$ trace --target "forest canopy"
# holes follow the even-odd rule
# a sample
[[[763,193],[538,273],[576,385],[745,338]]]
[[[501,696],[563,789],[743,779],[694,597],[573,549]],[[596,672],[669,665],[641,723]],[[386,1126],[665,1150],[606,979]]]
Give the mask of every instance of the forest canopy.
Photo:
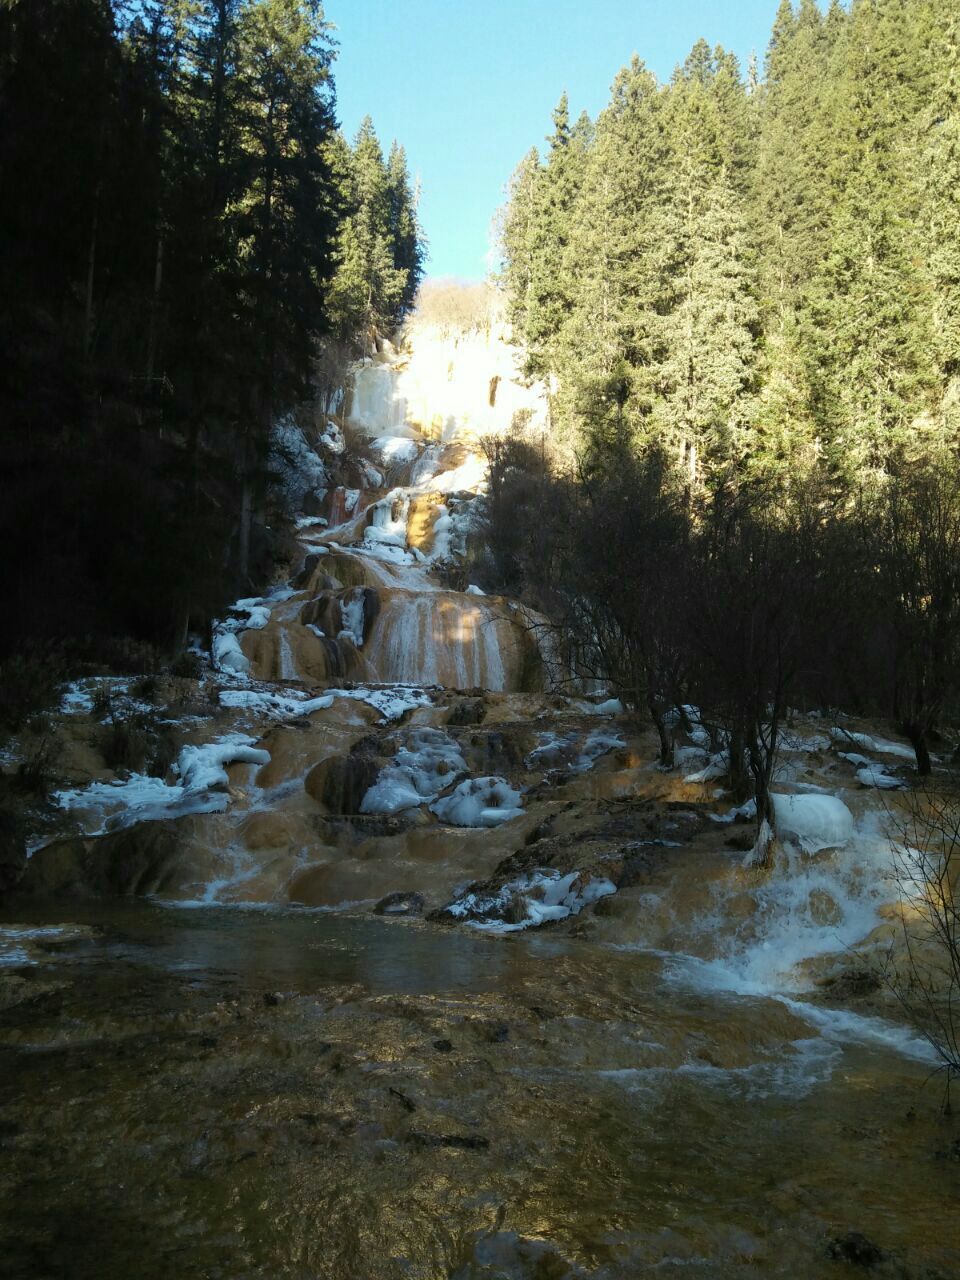
[[[571,449],[615,426],[641,445],[655,441],[685,466],[693,483],[713,484],[731,466],[748,475],[783,474],[817,460],[839,485],[855,484],[871,471],[889,473],[916,455],[956,444],[960,419],[960,10],[939,0],[856,0],[846,9],[834,0],[824,14],[816,0],[781,1],[763,67],[742,68],[731,53],[700,40],[664,85],[636,57],[615,79],[608,105],[598,118],[571,121],[566,94],[559,100],[544,155],[532,148],[514,173],[501,227],[502,277],[511,316],[531,376],[554,377],[553,421]]]

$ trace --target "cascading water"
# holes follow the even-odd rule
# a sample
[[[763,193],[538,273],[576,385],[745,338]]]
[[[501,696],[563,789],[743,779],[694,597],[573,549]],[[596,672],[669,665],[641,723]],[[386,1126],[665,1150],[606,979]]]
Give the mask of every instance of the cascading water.
[[[662,1275],[737,1280],[760,1276],[831,1280],[845,1270],[843,1249],[879,1259],[877,1275],[958,1275],[960,1259],[942,1224],[954,1138],[916,1114],[930,1054],[881,1002],[850,1007],[824,996],[823,978],[869,960],[871,932],[890,930],[889,846],[870,768],[841,745],[880,753],[894,745],[845,731],[836,745],[812,723],[786,752],[777,783],[784,845],[769,873],[743,865],[750,832],[723,794],[698,725],[685,752],[696,772],[661,774],[655,744],[613,701],[546,693],[533,615],[462,577],[484,465],[473,440],[427,444],[417,422],[438,436],[495,416],[483,377],[458,377],[456,348],[447,362],[383,356],[358,370],[353,402],[372,438],[359,451],[329,426],[316,453],[284,429],[305,477],[288,488],[311,499],[296,523],[304,557],[291,586],[237,604],[213,632],[213,661],[190,704],[170,707],[185,742],[170,775],[76,780],[59,797],[81,836],[38,847],[29,865],[28,888],[82,898],[0,928],[0,992],[5,998],[4,1166],[11,1178],[0,1234],[36,1233],[8,1260],[29,1280],[60,1272],[116,1280],[141,1270],[145,1239],[165,1274],[321,1275],[402,1280]],[[91,679],[68,691],[63,710],[88,758],[105,689],[115,718],[145,715],[128,682]],[[417,413],[410,368],[442,370],[440,393]],[[481,405],[456,401],[468,384]],[[495,411],[512,403],[502,383]]]
[[[515,625],[498,614],[496,606],[468,598],[467,604],[455,593],[440,592],[421,594],[395,590],[387,597],[367,655],[373,668],[383,680],[434,684],[461,689],[479,687],[494,691],[506,691],[509,685],[503,654],[520,643],[512,634]]]

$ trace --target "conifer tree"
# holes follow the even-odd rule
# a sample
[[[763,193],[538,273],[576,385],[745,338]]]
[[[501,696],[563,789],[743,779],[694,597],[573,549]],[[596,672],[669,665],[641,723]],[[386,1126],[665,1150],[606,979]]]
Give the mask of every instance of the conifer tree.
[[[887,466],[905,446],[912,427],[927,402],[932,375],[929,358],[931,341],[914,238],[916,206],[911,184],[910,129],[923,101],[925,76],[917,45],[916,8],[885,0],[859,0],[850,8],[848,37],[834,51],[837,135],[834,144],[827,255],[810,285],[810,343],[816,368],[818,410],[829,455],[837,471],[851,476]]]
[[[346,205],[349,211],[342,228],[337,253],[337,269],[328,301],[333,322],[343,338],[362,337],[361,346],[378,332],[390,331],[403,311],[409,290],[410,267],[397,264],[398,234],[400,230],[400,191],[391,185],[391,179],[371,118],[362,121],[347,163]],[[413,242],[419,243],[410,206],[403,227],[407,242],[407,257]]]
[[[394,319],[397,324],[412,307],[422,278],[426,246],[417,219],[417,195],[412,188],[404,148],[394,141],[387,161],[387,187],[389,210],[389,232],[393,250],[393,261],[396,269],[406,274]]]
[[[659,436],[682,458],[691,484],[701,479],[704,458],[721,464],[742,448],[739,440],[746,420],[746,397],[754,377],[757,314],[750,249],[746,238],[744,205],[733,186],[727,162],[726,124],[717,95],[714,57],[702,41],[671,84],[669,122],[671,148],[666,199],[659,215],[659,303],[657,396],[653,416]]]
[[[572,309],[558,337],[553,370],[559,377],[558,415],[567,436],[623,435],[624,423],[631,436],[641,430],[651,406],[650,370],[656,298],[653,270],[653,219],[662,188],[665,151],[660,95],[654,77],[637,58],[614,82],[611,104],[599,117],[593,141],[586,151],[581,192],[573,209],[564,269],[571,282]]]
[[[931,302],[931,326],[939,398],[935,426],[941,439],[955,449],[960,436],[960,14],[949,14],[939,6],[929,16],[922,52],[933,68],[933,89],[928,107],[919,115],[918,128],[920,219],[928,294]]]
[[[553,361],[552,349],[571,308],[572,278],[568,270],[566,251],[572,229],[573,211],[582,179],[587,141],[582,132],[576,135],[570,124],[568,98],[564,92],[553,113],[553,131],[547,140],[549,145],[546,161],[534,189],[533,225],[525,320],[528,372],[537,376],[547,373]]]
[[[525,339],[527,331],[527,317],[531,299],[533,264],[535,250],[537,186],[541,176],[539,151],[534,147],[526,155],[517,167],[511,178],[507,205],[503,211],[499,232],[502,261],[501,282],[507,296],[507,315],[518,340]]]

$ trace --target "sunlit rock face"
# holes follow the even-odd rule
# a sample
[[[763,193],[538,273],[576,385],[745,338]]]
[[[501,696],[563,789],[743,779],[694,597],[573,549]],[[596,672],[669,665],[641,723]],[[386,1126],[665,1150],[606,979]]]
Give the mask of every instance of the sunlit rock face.
[[[381,680],[433,684],[459,689],[480,687],[495,691],[533,691],[542,685],[542,673],[537,662],[536,645],[501,600],[478,599],[453,592],[416,593],[405,591],[383,592],[381,617],[374,629],[366,656]]]
[[[457,689],[482,687],[494,691],[533,692],[543,687],[544,675],[534,636],[522,616],[500,597],[479,597],[452,591],[419,591],[404,586],[345,586],[327,576],[325,588],[312,592],[308,589],[277,609],[266,627],[243,634],[243,649],[256,679],[322,684],[345,679],[384,683],[422,683]],[[360,557],[342,556],[339,563],[349,565]]]
[[[414,315],[403,331],[397,349],[390,344],[355,367],[347,403],[347,422],[374,435],[416,435],[442,441],[501,432],[517,419],[534,428],[545,423],[546,404],[541,383],[526,387],[521,376],[518,357],[495,296],[491,291],[485,310],[460,326],[431,314],[429,310]]]
[[[542,388],[522,386],[516,354],[492,292],[478,291],[474,312],[451,317],[429,302],[407,325],[396,346],[383,340],[377,352],[354,366],[346,402],[346,431],[331,423],[319,444],[332,455],[325,462],[332,481],[317,529],[304,531],[305,558],[290,599],[274,608],[266,626],[245,632],[240,645],[254,679],[319,684],[350,681],[418,683],[456,689],[532,692],[544,689],[545,675],[536,638],[535,621],[513,602],[461,589],[469,585],[458,567],[471,539],[483,539],[477,501],[485,489],[487,462],[478,437],[508,431],[517,417],[528,427],[544,418]],[[359,489],[335,480],[356,475]]]

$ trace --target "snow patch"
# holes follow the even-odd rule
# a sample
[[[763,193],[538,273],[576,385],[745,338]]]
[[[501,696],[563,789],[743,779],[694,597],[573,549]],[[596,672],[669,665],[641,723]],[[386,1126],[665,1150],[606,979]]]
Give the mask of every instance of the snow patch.
[[[368,790],[361,803],[361,813],[395,814],[415,808],[435,798],[457,776],[466,772],[467,767],[456,743],[448,735],[437,729],[421,728],[407,734],[404,743],[388,765],[382,770],[375,784]]]
[[[248,676],[251,670],[250,662],[243,653],[235,632],[221,629],[218,624],[214,631],[212,643],[212,659],[215,667],[219,670],[241,676]]]
[[[419,447],[416,441],[407,437],[395,436],[381,436],[373,440],[370,445],[371,449],[380,459],[385,464],[400,464],[412,462],[416,459],[419,452]]]
[[[589,877],[576,870],[563,876],[556,870],[547,868],[537,870],[511,881],[492,893],[469,892],[445,907],[447,913],[475,928],[498,933],[515,932],[579,914],[584,907],[616,892],[616,886],[609,880],[602,877]]]
[[[907,745],[878,738],[862,733],[849,731],[835,725],[829,731],[832,739],[839,743],[852,743],[874,753],[890,755],[911,762],[915,762],[915,751]]]
[[[329,420],[324,431],[319,440],[320,445],[329,452],[335,455],[340,455],[345,451],[346,445],[344,434],[340,426],[334,420]]]
[[[511,787],[502,777],[491,776],[469,779],[460,783],[451,794],[429,806],[441,821],[451,825],[465,827],[488,827],[497,826],[523,814],[521,793]]]
[[[362,647],[364,638],[364,615],[365,597],[363,588],[354,588],[342,597],[340,601],[341,623],[340,637],[347,635],[358,648]]]
[[[858,768],[856,774],[857,780],[865,787],[886,790],[899,790],[904,789],[908,786],[903,780],[886,772],[881,766],[866,762],[863,767]]]
[[[51,796],[58,808],[85,813],[84,831],[86,835],[98,835],[137,823],[191,814],[224,811],[228,805],[226,765],[242,762],[264,765],[270,762],[270,753],[254,746],[255,739],[243,734],[230,734],[206,745],[184,747],[174,770],[180,781],[169,785],[162,779],[139,774],[114,782],[95,782],[84,788],[58,791]]]
[[[284,694],[244,689],[220,691],[219,698],[221,705],[235,709],[245,709],[255,713],[280,719],[298,718],[329,707],[333,702],[333,696],[327,695],[312,698],[293,690]]]

